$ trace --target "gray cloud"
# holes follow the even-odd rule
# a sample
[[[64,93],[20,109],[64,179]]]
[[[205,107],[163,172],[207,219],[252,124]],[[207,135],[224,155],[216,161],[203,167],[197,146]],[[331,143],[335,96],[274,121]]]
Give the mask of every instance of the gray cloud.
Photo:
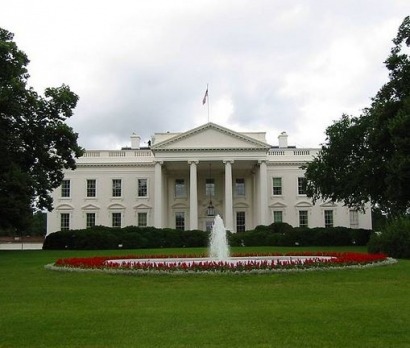
[[[70,124],[80,135],[80,144],[87,148],[112,148],[129,145],[129,134],[136,131],[146,143],[154,132],[183,131],[207,122],[207,107],[201,103],[207,82],[209,87],[211,121],[238,130],[267,131],[269,142],[275,143],[277,134],[285,129],[290,135],[290,142],[299,146],[315,146],[324,141],[324,129],[344,112],[358,114],[361,109],[369,105],[370,99],[388,78],[383,63],[387,56],[398,27],[405,16],[409,14],[410,5],[401,0],[376,2],[368,0],[331,2],[327,1],[232,0],[152,1],[74,1],[58,5],[50,0],[31,2],[19,0],[11,2],[0,0],[2,27],[14,32],[16,43],[30,56],[30,84],[40,92],[45,87],[67,83],[81,98]]]

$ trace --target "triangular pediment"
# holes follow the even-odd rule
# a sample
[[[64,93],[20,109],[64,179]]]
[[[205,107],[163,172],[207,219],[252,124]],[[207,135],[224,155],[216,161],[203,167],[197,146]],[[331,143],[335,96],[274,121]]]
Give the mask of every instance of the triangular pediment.
[[[155,144],[151,148],[153,152],[168,151],[205,150],[221,150],[238,149],[256,151],[266,150],[270,149],[270,145],[264,142],[247,135],[240,133],[231,130],[213,123],[208,123],[206,124],[183,133],[179,133],[168,139]]]
[[[96,205],[92,204],[88,204],[81,207],[83,208],[80,209],[85,210],[96,210],[100,209],[100,207]]]
[[[138,210],[145,209],[147,210],[153,208],[150,206],[142,203],[134,206],[133,205],[133,209]]]

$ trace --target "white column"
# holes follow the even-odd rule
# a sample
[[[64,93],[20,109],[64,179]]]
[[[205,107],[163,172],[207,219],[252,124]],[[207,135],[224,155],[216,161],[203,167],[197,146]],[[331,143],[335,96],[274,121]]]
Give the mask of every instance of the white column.
[[[260,208],[259,206],[260,212],[260,224],[263,225],[268,225],[268,218],[267,214],[268,208],[268,197],[267,176],[267,168],[266,161],[260,161],[259,164],[259,172],[260,178],[259,176],[260,188]]]
[[[190,167],[190,230],[198,229],[198,208],[197,187],[197,165],[198,161],[189,161]]]
[[[154,227],[158,228],[162,228],[162,212],[163,206],[162,202],[163,198],[162,181],[162,163],[164,162],[158,161],[156,163],[155,161],[154,188]]]
[[[232,185],[232,165],[233,161],[227,160],[225,162],[224,160],[225,166],[225,216],[224,220],[226,229],[233,232],[234,231],[233,216],[233,208]]]

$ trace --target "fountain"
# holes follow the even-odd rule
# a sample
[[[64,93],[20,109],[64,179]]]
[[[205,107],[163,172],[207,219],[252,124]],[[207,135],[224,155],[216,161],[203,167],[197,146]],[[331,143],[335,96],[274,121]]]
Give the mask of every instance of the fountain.
[[[209,256],[211,259],[222,260],[224,261],[229,259],[230,255],[226,232],[222,218],[218,214],[214,220],[211,233],[210,241]]]

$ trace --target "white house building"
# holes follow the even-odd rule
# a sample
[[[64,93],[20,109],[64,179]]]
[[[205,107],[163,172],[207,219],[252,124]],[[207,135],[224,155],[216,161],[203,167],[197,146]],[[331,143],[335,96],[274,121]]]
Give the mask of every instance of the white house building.
[[[312,202],[304,193],[304,172],[300,167],[311,160],[318,153],[319,149],[288,147],[286,133],[279,134],[277,147],[267,144],[265,132],[236,132],[213,123],[208,123],[182,133],[155,133],[148,147],[140,147],[140,136],[131,135],[131,147],[118,150],[88,150],[77,161],[77,170],[65,172],[63,184],[53,192],[54,210],[48,214],[47,233],[69,229],[82,229],[96,225],[123,227],[131,225],[165,227],[187,230],[197,229],[206,230],[210,228],[216,214],[221,215],[228,231],[242,231],[252,229],[259,225],[268,225],[274,222],[286,222],[293,226],[323,227],[328,226],[340,226],[371,229],[371,214],[369,206],[364,213],[331,202]]]

